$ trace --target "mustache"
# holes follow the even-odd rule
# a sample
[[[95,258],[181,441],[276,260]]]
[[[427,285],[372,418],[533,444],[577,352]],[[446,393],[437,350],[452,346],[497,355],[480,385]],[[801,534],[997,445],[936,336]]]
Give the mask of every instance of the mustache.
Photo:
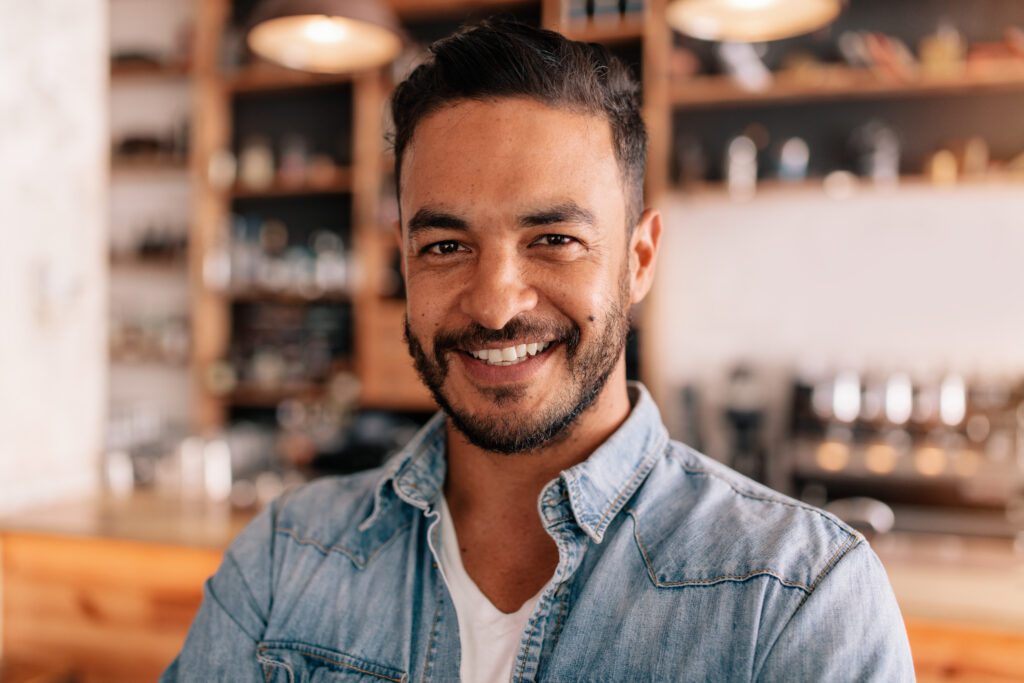
[[[529,338],[538,339],[547,339],[565,343],[568,356],[572,357],[579,345],[580,335],[579,327],[569,322],[533,321],[521,318],[513,318],[503,327],[497,330],[484,327],[475,322],[460,330],[445,330],[437,333],[434,339],[433,350],[435,362],[442,368],[448,367],[446,354],[450,351],[466,350],[481,347],[486,345]]]

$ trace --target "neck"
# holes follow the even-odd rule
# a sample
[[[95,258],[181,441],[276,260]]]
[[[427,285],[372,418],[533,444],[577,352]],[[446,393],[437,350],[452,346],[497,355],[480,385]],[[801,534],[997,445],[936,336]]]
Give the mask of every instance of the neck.
[[[447,425],[447,453],[448,467],[445,488],[446,499],[453,512],[494,519],[539,523],[536,511],[537,499],[542,489],[562,471],[582,462],[616,431],[629,415],[630,405],[627,391],[624,360],[620,360],[595,402],[579,416],[566,437],[549,446],[528,453],[509,455],[484,450],[470,443],[449,421]]]

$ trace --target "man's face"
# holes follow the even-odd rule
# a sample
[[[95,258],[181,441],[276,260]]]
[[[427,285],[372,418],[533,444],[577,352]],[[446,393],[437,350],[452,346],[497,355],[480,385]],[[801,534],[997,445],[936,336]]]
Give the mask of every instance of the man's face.
[[[489,102],[463,101],[422,119],[403,158],[401,198],[403,266],[407,284],[407,342],[419,373],[458,429],[479,448],[508,453],[534,450],[556,440],[597,397],[620,361],[628,325],[628,309],[633,297],[624,193],[607,120],[523,99],[502,99]]]

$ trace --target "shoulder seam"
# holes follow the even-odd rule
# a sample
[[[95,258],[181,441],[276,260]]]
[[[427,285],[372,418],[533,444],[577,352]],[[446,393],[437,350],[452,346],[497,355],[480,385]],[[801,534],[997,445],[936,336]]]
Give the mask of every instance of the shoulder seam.
[[[314,539],[304,536],[300,536],[298,530],[285,527],[274,527],[275,534],[280,533],[288,536],[299,545],[307,545],[313,547],[323,555],[326,556],[333,552],[343,553],[357,568],[361,569],[371,562],[377,554],[402,532],[410,527],[413,522],[409,520],[397,526],[389,538],[377,546],[373,552],[365,557],[341,544],[327,546]]]
[[[864,541],[863,537],[855,536],[851,536],[833,555],[812,583],[808,593],[801,602],[801,606],[811,594],[837,564],[844,557],[853,549],[860,545]]]
[[[628,510],[627,514],[633,519],[634,539],[640,552],[647,570],[648,575],[652,583],[658,588],[673,588],[689,586],[707,586],[727,582],[743,582],[758,576],[766,576],[774,579],[784,586],[798,589],[809,595],[814,585],[808,586],[801,582],[784,578],[772,570],[766,568],[753,570],[741,575],[720,575],[702,579],[686,579],[671,581],[655,574],[652,562],[639,534],[639,524],[634,510]]]
[[[259,638],[249,633],[243,625],[239,621],[226,607],[214,590],[210,579],[208,580],[206,586],[209,596],[224,614],[248,637],[254,642],[258,642]]]
[[[763,502],[776,504],[813,513],[829,523],[847,537],[846,545],[852,540],[858,540],[863,539],[860,535],[850,530],[822,511],[812,506],[800,503],[796,501],[791,502],[780,498],[759,495],[740,489],[725,477],[708,469],[688,467],[681,457],[679,464],[683,471],[689,474],[709,476],[723,482],[737,494],[746,498]]]

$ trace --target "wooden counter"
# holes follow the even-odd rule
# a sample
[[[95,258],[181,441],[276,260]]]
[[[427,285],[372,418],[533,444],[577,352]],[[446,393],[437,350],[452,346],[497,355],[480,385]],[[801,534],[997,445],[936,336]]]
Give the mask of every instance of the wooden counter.
[[[923,683],[954,680],[985,682],[1024,681],[1024,553],[1015,551],[1012,541],[935,535],[890,534],[871,543],[885,566],[905,619],[913,651],[918,678]]]
[[[0,650],[5,661],[18,663],[17,668],[10,665],[4,681],[65,681],[70,673],[80,682],[155,680],[180,648],[201,600],[203,582],[216,570],[225,547],[252,515],[145,494],[126,500],[105,499],[52,506],[0,522],[0,592],[2,607]],[[18,676],[17,670],[33,671],[60,670],[61,674]]]
[[[1,598],[3,607],[0,631],[4,659],[76,673],[80,681],[138,681],[155,679],[180,648],[202,596],[203,581],[217,569],[223,549],[251,518],[251,514],[138,494],[128,500],[101,500],[50,507],[0,521]],[[1024,681],[1024,557],[1007,541],[891,534],[872,543],[885,565],[907,623],[919,681]],[[34,682],[64,679],[34,677]]]

